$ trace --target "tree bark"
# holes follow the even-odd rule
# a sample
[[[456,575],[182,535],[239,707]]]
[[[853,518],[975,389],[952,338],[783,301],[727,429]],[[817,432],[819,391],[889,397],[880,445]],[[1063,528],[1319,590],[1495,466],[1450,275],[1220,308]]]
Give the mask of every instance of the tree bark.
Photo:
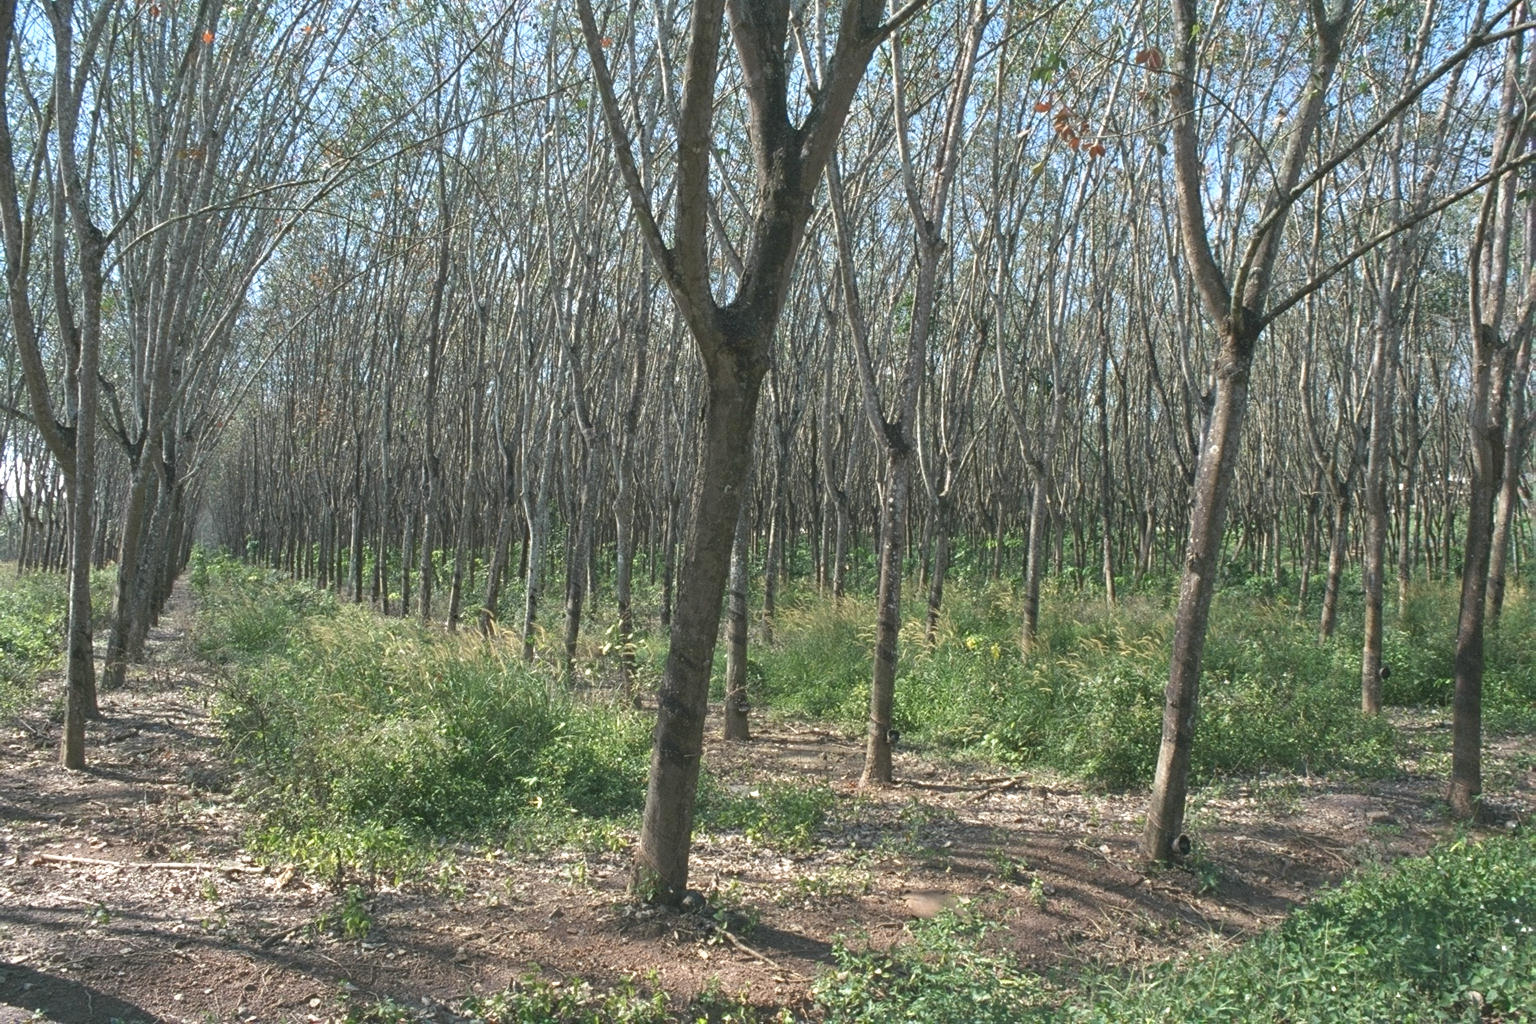
[[[1173,841],[1182,832],[1193,738],[1197,714],[1201,660],[1218,570],[1227,502],[1238,454],[1241,430],[1248,403],[1250,375],[1256,332],[1246,334],[1226,329],[1223,334],[1217,377],[1217,394],[1195,484],[1193,509],[1176,615],[1160,747],[1142,850],[1149,859],[1166,860],[1173,858]]]
[[[670,645],[661,680],[646,799],[632,885],[643,896],[675,903],[686,892],[687,868],[708,695],[708,682],[720,621],[720,601],[725,589],[743,484],[750,461],[753,425],[762,371],[737,361],[732,352],[721,354],[727,365],[710,377],[698,472],[691,503],[692,513],[679,569]]]
[[[735,741],[750,740],[749,719],[749,702],[747,690],[748,666],[748,605],[747,600],[750,523],[748,503],[743,499],[738,514],[731,555],[727,616],[728,628],[723,739]]]
[[[876,636],[867,727],[865,760],[860,786],[886,785],[892,781],[892,720],[901,615],[902,566],[905,554],[906,523],[911,471],[911,449],[891,447],[887,451],[881,522],[880,570],[877,603]]]

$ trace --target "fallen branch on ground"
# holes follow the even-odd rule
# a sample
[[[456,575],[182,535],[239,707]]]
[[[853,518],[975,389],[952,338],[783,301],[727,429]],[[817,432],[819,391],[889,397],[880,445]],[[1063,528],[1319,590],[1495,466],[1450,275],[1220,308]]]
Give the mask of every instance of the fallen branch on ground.
[[[102,866],[148,870],[190,870],[213,871],[225,874],[247,873],[252,874],[266,874],[267,867],[241,864],[223,864],[208,862],[132,862],[54,854],[39,854],[33,860],[34,864],[57,864],[91,866]]]

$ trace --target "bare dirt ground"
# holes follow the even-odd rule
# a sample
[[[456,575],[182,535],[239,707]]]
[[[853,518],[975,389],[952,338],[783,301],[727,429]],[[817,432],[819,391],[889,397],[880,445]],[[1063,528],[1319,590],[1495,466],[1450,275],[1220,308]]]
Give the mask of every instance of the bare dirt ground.
[[[461,1000],[536,973],[548,979],[661,986],[679,1003],[703,993],[744,994],[762,1008],[802,1006],[811,980],[830,962],[834,942],[882,948],[901,941],[910,922],[963,904],[1006,926],[993,934],[1036,970],[1145,962],[1200,944],[1235,942],[1280,919],[1295,904],[1361,865],[1420,852],[1449,831],[1440,795],[1448,762],[1443,715],[1404,717],[1408,772],[1386,781],[1283,777],[1210,787],[1196,794],[1189,819],[1199,855],[1192,868],[1146,873],[1134,854],[1145,794],[1093,794],[1068,781],[898,752],[899,785],[880,792],[855,792],[863,755],[857,738],[794,724],[762,724],[750,745],[713,745],[706,756],[725,785],[749,786],[770,777],[827,783],[845,799],[812,854],[783,857],[734,834],[698,838],[691,874],[728,930],[708,926],[704,916],[640,909],[625,900],[626,855],[559,852],[530,859],[482,849],[454,852],[434,878],[399,887],[371,886],[349,912],[370,926],[362,938],[344,935],[345,898],[332,887],[245,857],[241,840],[255,810],[241,803],[207,710],[215,685],[184,647],[180,607],[154,635],[152,659],[103,702],[106,720],[92,725],[90,769],[71,774],[55,766],[56,727],[41,712],[0,730],[0,1022],[334,1021],[386,997],[425,1020],[462,1021]],[[1491,740],[1485,758],[1486,786],[1504,814],[1526,817],[1536,808],[1536,757],[1528,737]]]

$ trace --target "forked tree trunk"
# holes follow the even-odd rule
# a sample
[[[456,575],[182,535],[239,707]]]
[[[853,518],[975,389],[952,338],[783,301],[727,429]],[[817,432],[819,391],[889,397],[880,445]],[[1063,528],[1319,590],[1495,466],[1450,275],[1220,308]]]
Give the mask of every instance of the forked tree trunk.
[[[1454,668],[1452,767],[1447,796],[1453,816],[1467,821],[1481,816],[1481,703],[1484,668],[1484,632],[1493,542],[1495,505],[1505,467],[1510,394],[1517,358],[1528,351],[1536,310],[1536,203],[1521,175],[1506,171],[1485,192],[1469,253],[1469,309],[1473,340],[1467,419],[1471,464],[1459,617]],[[1536,127],[1525,117],[1519,97],[1536,87],[1536,62],[1524,57],[1524,37],[1516,35],[1509,39],[1493,160],[1495,169],[1512,155],[1526,155],[1536,143]],[[1509,261],[1517,238],[1525,244],[1513,275]],[[1529,19],[1528,5],[1520,4],[1517,16]],[[1511,293],[1510,278],[1514,277],[1518,291]]]
[[[630,148],[629,135],[590,0],[578,0],[582,31],[617,162],[644,235],[703,359],[707,386],[698,469],[680,569],[668,653],[661,681],[646,800],[630,888],[645,898],[680,902],[686,890],[689,851],[711,669],[742,487],[751,458],[756,405],[815,193],[871,55],[921,4],[908,4],[887,22],[879,0],[845,0],[832,62],[810,96],[803,124],[791,123],[790,8],[788,3],[699,0],[691,6],[686,66],[677,117],[674,244],[668,244]],[[722,306],[713,295],[709,244],[711,155],[721,43],[728,12],[753,128],[749,134],[757,173],[755,215],[734,298]]]

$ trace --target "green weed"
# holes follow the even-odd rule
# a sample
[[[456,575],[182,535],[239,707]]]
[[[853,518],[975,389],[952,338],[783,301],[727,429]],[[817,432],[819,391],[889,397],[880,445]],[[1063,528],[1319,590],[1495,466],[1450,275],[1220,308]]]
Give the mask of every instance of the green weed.
[[[365,939],[373,926],[372,914],[367,902],[366,894],[360,886],[354,885],[348,887],[336,904],[316,918],[315,929],[320,932],[333,933],[347,939],[358,940]]]
[[[37,699],[39,677],[61,667],[68,605],[68,574],[48,572],[28,572],[17,575],[12,565],[0,572],[0,716],[12,715]],[[110,622],[113,576],[109,569],[92,574],[92,629],[98,635]]]
[[[1005,1024],[1019,1020],[1032,1007],[1042,1005],[1048,994],[1047,984],[1036,976],[1022,971],[1004,954],[987,948],[984,939],[992,925],[969,909],[943,911],[932,919],[909,925],[909,940],[886,952],[856,952],[841,942],[834,947],[835,967],[819,976],[812,991],[817,1010],[828,1024],[899,1024]]]
[[[585,702],[522,664],[513,651],[475,637],[446,635],[400,620],[385,620],[358,606],[314,605],[291,590],[235,579],[233,588],[220,581],[230,571],[210,565],[205,586],[216,598],[200,608],[200,635],[231,645],[230,670],[216,709],[233,754],[273,799],[255,844],[270,856],[292,860],[323,876],[340,879],[353,869],[391,874],[417,866],[422,857],[410,852],[444,838],[530,839],[570,830],[576,823],[632,815],[643,800],[648,726],[635,711]],[[246,643],[263,632],[228,629],[230,619],[273,622],[290,613],[299,617],[281,644]]]
[[[703,826],[718,831],[739,830],[755,843],[783,852],[804,853],[814,849],[836,800],[835,795],[828,786],[821,784],[804,785],[770,780],[739,793],[725,791],[707,775],[699,799],[698,818]]]
[[[1429,1021],[1521,1019],[1536,1002],[1536,840],[1528,835],[1449,843],[1426,856],[1366,872],[1293,915],[1284,925],[1232,953],[1198,954],[1121,983],[1106,979],[1098,996],[1063,1016],[1065,1020],[1136,1021],[1156,1019],[1209,1022],[1294,1020]]]

